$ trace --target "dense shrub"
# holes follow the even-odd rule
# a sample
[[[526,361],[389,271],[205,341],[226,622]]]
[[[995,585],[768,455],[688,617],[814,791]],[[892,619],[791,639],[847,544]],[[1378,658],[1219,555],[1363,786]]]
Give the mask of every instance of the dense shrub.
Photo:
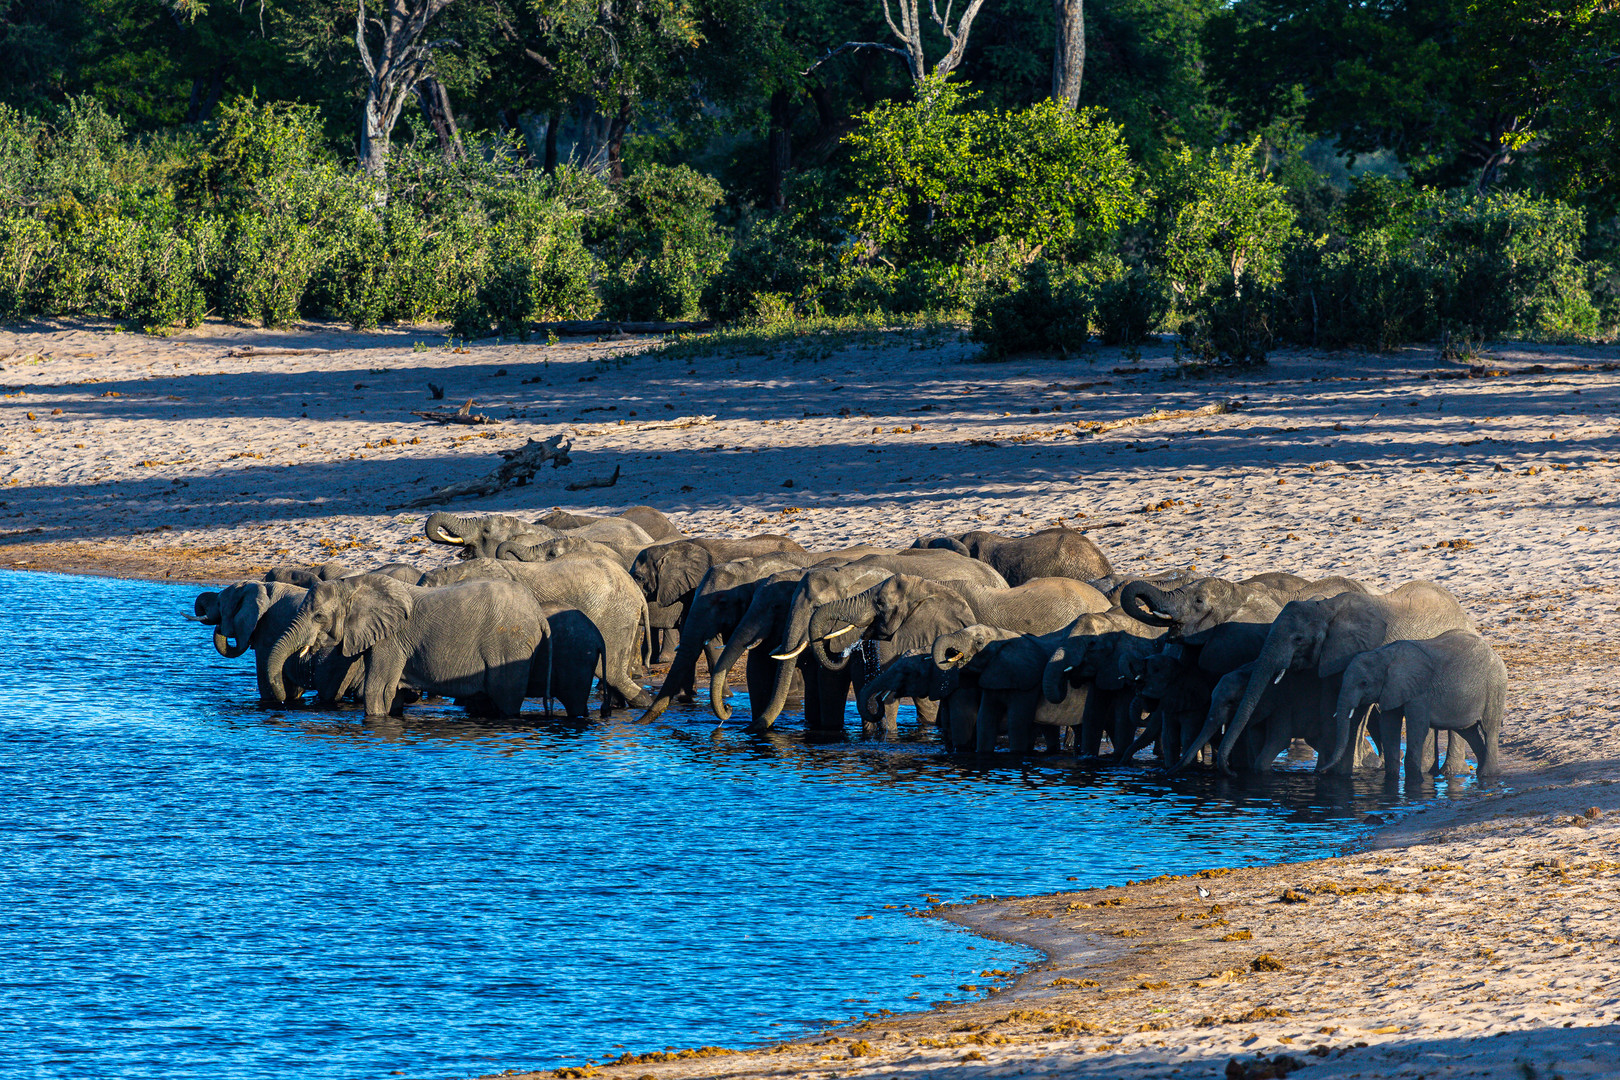
[[[683,166],[647,165],[623,181],[616,190],[616,207],[593,225],[603,266],[601,288],[604,307],[611,317],[649,320],[678,319],[698,315],[704,290],[724,262],[727,245],[714,220],[714,209],[725,197],[717,181]]]
[[[1077,272],[1037,259],[1024,269],[1015,288],[1002,294],[984,297],[973,309],[971,339],[984,345],[984,358],[994,360],[1018,353],[1040,351],[1067,354],[1080,352],[1087,341],[1092,304],[1087,284]]]
[[[1169,314],[1171,298],[1169,287],[1141,266],[1135,266],[1097,281],[1093,291],[1093,318],[1103,344],[1132,346],[1138,344],[1155,331]]]

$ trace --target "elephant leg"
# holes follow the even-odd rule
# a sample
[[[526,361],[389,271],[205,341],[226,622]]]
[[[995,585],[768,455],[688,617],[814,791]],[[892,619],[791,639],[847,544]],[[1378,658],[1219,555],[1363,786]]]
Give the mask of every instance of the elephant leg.
[[[1105,695],[1093,689],[1088,693],[1082,716],[1078,750],[1082,757],[1100,758],[1100,748],[1105,726]]]
[[[1476,775],[1484,775],[1495,771],[1495,749],[1492,734],[1483,724],[1477,723],[1454,733],[1473,750],[1477,764]]]
[[[931,698],[913,698],[918,724],[919,734],[935,730],[938,726],[942,703]]]
[[[1467,774],[1466,756],[1468,742],[1459,730],[1451,730],[1446,733],[1447,745],[1445,759],[1441,774],[1448,778]],[[1476,750],[1476,761],[1480,758]]]
[[[1140,718],[1135,708],[1133,694],[1114,692],[1106,695],[1110,700],[1112,719],[1109,729],[1113,760],[1119,763],[1123,763],[1128,760],[1128,753],[1134,740]]]
[[[1408,776],[1428,775],[1432,762],[1431,753],[1434,733],[1424,715],[1408,712],[1405,717],[1406,727],[1405,765]]]
[[[807,730],[818,726],[823,706],[822,701],[823,688],[822,681],[812,672],[803,672],[803,712]],[[788,661],[780,661],[780,663],[791,663]]]
[[[1293,740],[1292,734],[1285,730],[1274,732],[1268,730],[1259,743],[1253,770],[1258,773],[1267,773],[1273,771],[1278,756],[1288,750]]]
[[[837,671],[822,668],[812,660],[811,665],[815,672],[806,678],[815,677],[820,682],[819,711],[812,725],[807,715],[807,725],[821,730],[842,731],[845,725],[845,709],[851,685],[851,673],[848,668]]]
[[[982,696],[979,690],[963,688],[949,698],[949,741],[954,752],[966,752],[975,742],[977,718]]]
[[[976,753],[990,753],[995,750],[999,735],[1001,724],[1006,712],[1006,705],[999,694],[982,693],[976,720],[974,748]]]
[[[1072,752],[1075,748],[1077,740],[1077,730],[1075,725],[1065,725],[1060,729],[1062,733],[1061,746],[1066,751]]]
[[[1404,754],[1402,739],[1402,713],[1398,710],[1388,710],[1380,709],[1378,713],[1378,725],[1386,778],[1393,779],[1399,775]]]
[[[404,672],[405,657],[398,648],[375,646],[363,654],[364,672],[360,689],[367,717],[396,716],[402,715],[403,706],[398,693]]]
[[[1040,725],[1041,742],[1046,753],[1055,754],[1061,751],[1064,740],[1065,728],[1053,725]]]
[[[672,662],[679,640],[679,632],[673,628],[657,628],[653,630],[655,636],[652,644],[653,662],[659,664],[667,664]]]
[[[1027,754],[1033,752],[1036,732],[1034,718],[1037,702],[1036,692],[1017,692],[1007,701],[1005,714],[1007,725],[1009,750],[1014,753]]]
[[[772,659],[767,648],[760,647],[749,650],[745,662],[745,681],[749,697],[751,714],[757,715],[770,702],[778,672],[778,665],[785,662]]]
[[[1164,739],[1162,733],[1164,726],[1164,716],[1161,709],[1155,709],[1148,717],[1147,722],[1141,734],[1130,743],[1122,760],[1130,760],[1143,748],[1156,740],[1160,743],[1162,760],[1169,762],[1179,759],[1179,755],[1172,759],[1164,749]]]

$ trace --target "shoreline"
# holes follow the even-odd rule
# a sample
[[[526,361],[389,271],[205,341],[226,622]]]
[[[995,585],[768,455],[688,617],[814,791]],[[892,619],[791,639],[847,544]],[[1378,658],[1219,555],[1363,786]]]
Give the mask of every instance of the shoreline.
[[[593,1071],[578,1066],[518,1075],[615,1077],[1073,1075],[1162,1076],[1278,1074],[1285,1055],[1309,1068],[1301,1075],[1572,1076],[1613,1071],[1582,1046],[1605,1039],[1620,1005],[1620,940],[1604,931],[1603,906],[1620,883],[1620,795],[1602,773],[1615,754],[1613,665],[1620,660],[1620,482],[1619,349],[1502,345],[1470,370],[1415,348],[1388,355],[1285,353],[1260,369],[1188,378],[1164,346],[983,366],[961,340],[871,335],[670,362],[643,341],[416,348],[425,328],[362,333],[318,325],[277,332],[211,323],[164,340],[110,333],[86,323],[0,328],[0,567],[211,585],[276,562],[449,563],[451,554],[419,536],[427,510],[386,514],[382,506],[489,470],[507,441],[568,435],[575,463],[497,496],[447,504],[466,514],[658,505],[692,533],[780,532],[818,548],[978,527],[1023,533],[1060,521],[1093,534],[1122,573],[1189,565],[1228,578],[1274,569],[1358,577],[1385,588],[1420,576],[1452,588],[1510,667],[1510,715],[1503,746],[1511,791],[1416,810],[1345,855],[1184,879],[941,908],[933,916],[1052,952],[1006,990],[976,1003],[883,1018],[738,1054],[666,1059],[661,1051]],[[418,421],[429,380],[501,421],[466,435]],[[568,493],[564,484],[623,466],[615,489]],[[674,429],[648,420],[714,415],[704,424]],[[1194,415],[1209,404],[1237,400],[1237,412]],[[1252,970],[1265,954],[1283,970]]]

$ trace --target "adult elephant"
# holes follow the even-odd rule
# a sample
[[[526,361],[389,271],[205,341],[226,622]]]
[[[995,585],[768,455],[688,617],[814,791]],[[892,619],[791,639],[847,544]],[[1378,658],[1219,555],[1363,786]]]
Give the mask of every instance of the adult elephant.
[[[572,536],[561,536],[531,544],[526,537],[503,542],[498,545],[494,557],[499,560],[526,562],[544,562],[567,557],[583,555],[608,558],[618,562],[627,569],[642,549],[637,548],[627,553],[619,548],[599,542]]]
[[[1315,581],[1285,573],[1265,573],[1234,582],[1208,576],[1168,589],[1146,578],[1130,582],[1120,590],[1118,604],[1124,612],[1148,625],[1166,628],[1172,639],[1195,639],[1199,635],[1227,623],[1270,624],[1285,604],[1297,599],[1350,593],[1375,594],[1368,586],[1348,578],[1332,577]]]
[[[698,654],[710,649],[711,687],[719,687],[719,705],[714,711],[722,721],[730,717],[725,688],[729,667],[722,667],[720,657],[710,644],[720,639],[735,663],[742,651],[729,648],[760,588],[775,575],[787,571],[795,584],[808,566],[846,561],[851,557],[841,553],[780,552],[716,564],[709,569],[694,592],[673,661],[645,719],[659,717],[672,700],[693,700]],[[775,662],[762,652],[750,649],[747,660],[747,687],[756,711],[769,698],[775,681]]]
[[[306,595],[291,626],[277,639],[267,663],[271,689],[279,697],[284,696],[281,673],[288,659],[330,648],[365,663],[359,691],[369,718],[400,714],[400,687],[465,699],[501,718],[517,716],[530,689],[534,656],[548,629],[544,611],[528,590],[512,581],[476,580],[440,588],[414,587],[380,575],[362,575],[321,584]]]
[[[1124,761],[1135,740],[1140,715],[1133,709],[1137,686],[1131,668],[1157,649],[1165,630],[1144,624],[1115,608],[1103,613],[1082,615],[1066,628],[1049,655],[1042,674],[1042,692],[1048,703],[1062,703],[1072,687],[1088,687],[1087,708],[1077,749],[1084,756],[1100,756],[1101,736],[1108,733],[1115,761]]]
[[[686,538],[648,547],[633,560],[629,572],[649,603],[679,609],[683,615],[707,572],[716,564],[770,554],[805,552],[800,545],[784,536],[771,533],[738,539]]]
[[[441,511],[428,516],[423,532],[431,542],[461,547],[460,558],[494,558],[499,544],[522,537],[524,543],[539,543],[560,535],[554,530],[511,515],[497,514],[467,516]]]
[[[912,547],[945,549],[977,559],[991,566],[1013,587],[1039,577],[1065,577],[1084,582],[1106,577],[1112,573],[1108,560],[1097,546],[1081,532],[1066,528],[1053,528],[1022,537],[1008,537],[986,531],[972,531],[960,534],[919,538]]]
[[[643,708],[652,702],[639,685],[636,677],[646,657],[641,648],[647,625],[647,604],[626,571],[615,560],[581,556],[540,563],[476,559],[436,569],[423,576],[422,586],[436,588],[471,580],[508,580],[524,585],[539,603],[547,607],[569,607],[581,611],[597,628],[604,642],[603,681],[630,705]]]
[[[631,507],[614,515],[575,514],[567,511],[555,510],[536,519],[536,523],[564,533],[575,531],[600,521],[616,519],[628,520],[637,526],[656,542],[678,539],[686,535],[666,515],[653,507],[643,505]]]
[[[835,670],[848,663],[848,651],[859,638],[892,642],[901,654],[931,647],[937,637],[980,623],[1016,633],[1041,634],[1065,627],[1081,615],[1105,611],[1110,607],[1103,595],[1090,585],[1069,578],[1042,577],[1013,588],[994,588],[949,581],[938,581],[900,572],[852,597],[841,598],[813,610],[808,634],[819,663]],[[844,652],[835,658],[828,646]]]
[[[1058,749],[1062,730],[1083,725],[1091,704],[1088,696],[1070,695],[1058,702],[1047,701],[1043,692],[1044,673],[1050,656],[1069,635],[1068,627],[1043,635],[1021,634],[985,625],[973,625],[940,637],[932,647],[930,660],[940,669],[956,671],[963,687],[977,691],[978,707],[973,720],[973,747],[979,753],[993,752],[1002,729],[1006,729],[1009,750],[1018,754],[1033,751],[1038,731],[1046,733],[1048,749]],[[953,741],[960,747],[965,739],[966,719],[953,704],[950,711]]]
[[[1321,679],[1341,674],[1357,655],[1399,640],[1427,640],[1451,630],[1475,630],[1474,624],[1451,593],[1432,582],[1415,581],[1377,597],[1354,591],[1320,599],[1296,600],[1285,605],[1272,624],[1246,686],[1244,696],[1217,752],[1217,767],[1230,773],[1228,759],[1268,687],[1290,671],[1314,671]]]

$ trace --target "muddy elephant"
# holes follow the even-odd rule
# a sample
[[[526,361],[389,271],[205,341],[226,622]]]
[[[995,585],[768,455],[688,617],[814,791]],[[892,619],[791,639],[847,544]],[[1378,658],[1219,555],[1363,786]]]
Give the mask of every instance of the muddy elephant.
[[[1217,766],[1229,773],[1228,757],[1269,687],[1290,671],[1314,671],[1321,679],[1341,674],[1355,656],[1398,640],[1428,640],[1450,630],[1474,631],[1474,624],[1451,593],[1432,582],[1413,581],[1379,597],[1350,591],[1321,599],[1295,600],[1285,605],[1272,624],[1249,679],[1243,699],[1217,751]]]
[[[975,558],[993,567],[1013,588],[1039,577],[1063,577],[1085,582],[1106,577],[1112,573],[1108,560],[1098,547],[1081,532],[1066,528],[1053,528],[1022,537],[1008,537],[986,531],[973,531],[960,534],[918,538],[913,548],[940,548]]]
[[[1409,775],[1423,769],[1423,755],[1431,730],[1460,734],[1474,752],[1480,776],[1500,770],[1498,745],[1504,717],[1507,674],[1503,661],[1482,637],[1468,630],[1453,630],[1425,640],[1399,640],[1357,655],[1345,669],[1340,692],[1333,708],[1332,768],[1344,755],[1356,722],[1369,705],[1376,705],[1382,743],[1387,749],[1385,772],[1392,777],[1398,772],[1395,749],[1400,746],[1400,726],[1404,716],[1406,732],[1405,766]],[[1446,772],[1461,772],[1462,761],[1452,762],[1459,751],[1454,745],[1447,755]]]
[[[535,653],[548,630],[544,612],[529,591],[513,581],[477,580],[441,588],[414,587],[384,576],[364,575],[322,583],[306,595],[293,622],[276,642],[266,664],[273,694],[285,697],[281,673],[290,658],[332,648],[365,664],[359,690],[368,719],[400,714],[400,687],[460,698],[497,717],[517,717],[529,691]]]

